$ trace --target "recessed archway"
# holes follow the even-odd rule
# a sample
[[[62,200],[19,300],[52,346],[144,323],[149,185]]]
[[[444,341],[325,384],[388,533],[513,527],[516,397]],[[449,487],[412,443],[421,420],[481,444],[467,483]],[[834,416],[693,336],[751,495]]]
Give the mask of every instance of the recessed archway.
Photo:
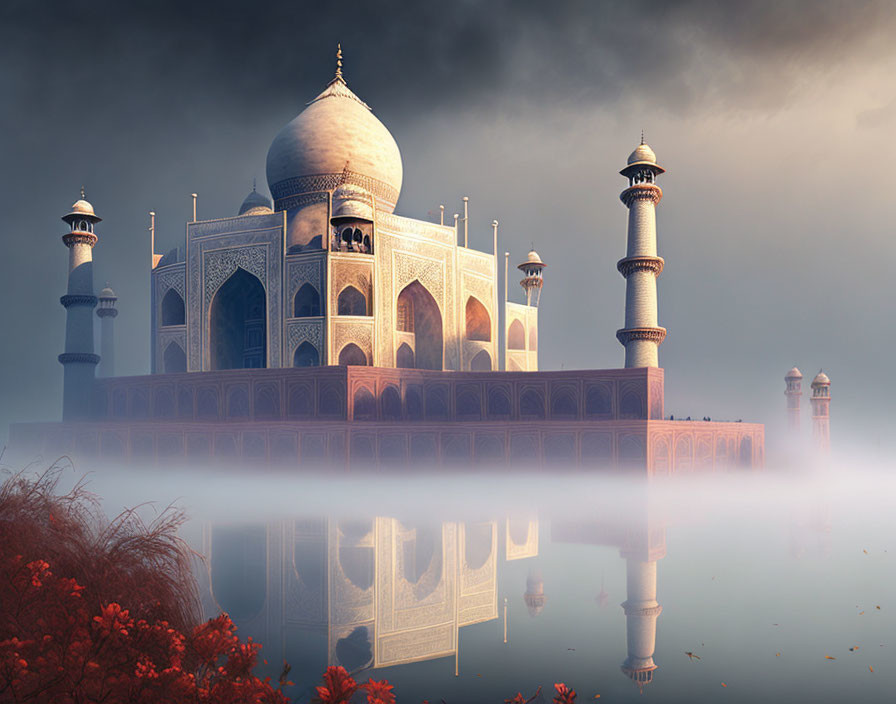
[[[185,325],[185,305],[183,299],[175,289],[172,288],[167,291],[162,300],[161,307],[161,325],[166,326]]]
[[[316,288],[309,283],[305,283],[300,287],[295,296],[294,301],[294,317],[316,317],[321,315],[321,309],[320,296]]]
[[[465,311],[466,333],[467,339],[481,341],[491,341],[491,320],[488,312],[486,308],[477,298],[470,296],[467,301]]]
[[[212,370],[266,367],[266,295],[263,285],[257,277],[240,268],[235,271],[216,292],[210,307],[210,353]]]
[[[514,319],[508,330],[507,345],[508,349],[519,350],[525,350],[525,330],[523,325],[519,319]]]
[[[359,366],[367,366],[368,362],[365,354],[357,344],[353,343],[348,343],[340,352],[338,361],[339,365],[348,366],[352,365]]]
[[[368,316],[368,311],[367,298],[363,293],[353,286],[348,286],[340,292],[337,302],[337,314],[341,316]]]
[[[492,371],[492,362],[490,354],[487,350],[481,350],[472,358],[470,367],[471,371]]]
[[[187,371],[186,355],[183,349],[177,342],[171,341],[164,351],[164,369],[165,373],[182,373]]]
[[[415,368],[415,360],[414,353],[410,346],[406,343],[402,343],[399,347],[396,353],[396,368],[407,368],[411,369]]]
[[[295,350],[293,362],[293,367],[311,367],[320,365],[320,360],[319,353],[316,347],[308,341],[304,341]]]
[[[422,369],[443,370],[443,334],[441,313],[435,299],[419,281],[415,280],[406,286],[400,293],[397,300],[398,329],[415,335],[415,368]]]

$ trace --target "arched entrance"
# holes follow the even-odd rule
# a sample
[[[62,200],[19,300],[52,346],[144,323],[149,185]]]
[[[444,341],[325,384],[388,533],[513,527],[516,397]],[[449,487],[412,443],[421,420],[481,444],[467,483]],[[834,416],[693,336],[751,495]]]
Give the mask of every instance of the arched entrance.
[[[296,349],[294,355],[294,367],[304,367],[319,366],[320,362],[318,351],[314,345],[307,341],[303,341]]]
[[[473,358],[471,361],[471,371],[492,371],[492,362],[490,354],[485,350],[480,350]]]
[[[466,335],[467,339],[481,341],[491,341],[491,322],[490,317],[486,308],[477,298],[470,296],[467,301],[465,311]]]
[[[184,351],[177,342],[173,341],[169,343],[164,352],[164,367],[165,373],[182,373],[187,371],[186,355]]]
[[[242,269],[237,269],[216,292],[210,307],[210,358],[212,370],[266,367],[266,297],[264,288],[258,278]]]
[[[357,344],[349,343],[340,351],[338,364],[344,366],[354,365],[359,366],[368,366],[367,358],[365,354]]]
[[[414,361],[415,368],[422,369],[443,370],[443,342],[442,317],[435,299],[419,281],[415,280],[402,290],[397,299],[397,327],[399,331],[414,333],[415,339]]]

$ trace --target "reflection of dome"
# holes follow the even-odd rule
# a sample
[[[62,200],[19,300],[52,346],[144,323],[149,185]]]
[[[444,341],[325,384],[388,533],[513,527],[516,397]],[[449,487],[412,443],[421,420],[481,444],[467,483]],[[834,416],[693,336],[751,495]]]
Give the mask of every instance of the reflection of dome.
[[[797,367],[793,367],[787,374],[784,379],[797,379],[797,378],[801,379],[803,375],[802,375],[800,371]]]
[[[811,383],[811,387],[814,388],[822,386],[830,386],[830,379],[823,371],[819,371]]]
[[[261,194],[254,188],[245,199],[242,204],[237,215],[253,215],[273,212],[271,201],[265,196]]]
[[[642,142],[630,155],[628,158],[627,163],[629,165],[640,163],[645,163],[656,164],[657,162],[655,153],[647,144]]]
[[[540,572],[531,571],[526,582],[527,588],[523,597],[528,609],[530,616],[534,618],[542,611],[546,602],[546,597],[544,593],[544,584],[542,576]]]
[[[342,77],[340,69],[325,89],[294,119],[283,128],[273,141],[267,155],[267,179],[276,202],[301,193],[330,190],[342,181],[363,186],[377,198],[377,206],[389,212],[393,210],[401,189],[403,171],[399,149],[388,129],[374,116],[370,108],[349,89]]]

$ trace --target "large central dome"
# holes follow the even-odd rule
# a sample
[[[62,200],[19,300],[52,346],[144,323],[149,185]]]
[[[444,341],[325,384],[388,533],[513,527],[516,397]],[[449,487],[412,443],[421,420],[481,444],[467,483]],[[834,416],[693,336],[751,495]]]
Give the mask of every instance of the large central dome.
[[[336,76],[320,94],[294,119],[281,130],[272,143],[267,156],[267,180],[278,211],[300,204],[302,194],[332,190],[342,183],[350,183],[363,187],[375,196],[377,209],[392,212],[399,196],[403,173],[400,152],[394,139],[387,129],[374,115],[369,107],[348,88],[341,74],[338,69]]]

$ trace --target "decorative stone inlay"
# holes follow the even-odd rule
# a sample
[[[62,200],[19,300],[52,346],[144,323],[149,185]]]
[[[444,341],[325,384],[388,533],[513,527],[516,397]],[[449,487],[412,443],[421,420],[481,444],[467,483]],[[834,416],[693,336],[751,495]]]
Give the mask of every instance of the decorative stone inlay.
[[[662,343],[666,336],[667,332],[665,328],[657,327],[648,327],[644,328],[633,328],[617,330],[616,337],[624,345],[633,340],[645,340],[654,342],[658,345]]]
[[[409,234],[431,239],[450,245],[456,245],[456,234],[454,228],[400,216],[384,212],[377,212],[376,217],[376,223],[378,227],[386,229],[400,236]]]
[[[472,295],[480,301],[486,308],[491,316],[494,317],[493,304],[493,300],[494,290],[492,281],[490,279],[469,274],[465,272],[463,275],[464,295],[464,300],[461,301],[462,306],[466,306],[467,298]]]
[[[179,263],[176,267],[159,274],[157,274],[157,294],[161,299],[168,290],[172,288],[186,301],[185,288],[185,263]]]
[[[78,244],[84,244],[93,247],[98,240],[97,236],[95,234],[83,232],[73,232],[62,235],[62,240],[66,246],[71,247]]]
[[[630,187],[625,190],[620,194],[620,198],[624,204],[628,207],[636,200],[651,200],[655,205],[659,203],[663,194],[661,188],[654,184],[638,184]]]
[[[444,284],[445,272],[444,262],[436,259],[415,255],[395,250],[393,254],[394,260],[394,278],[396,295],[402,291],[406,286],[415,280],[419,280],[436,300],[444,317],[444,300],[445,288]]]
[[[282,199],[277,202],[277,210],[290,210],[322,202],[328,202],[329,198],[329,193],[325,192],[317,192],[298,195]]]
[[[288,352],[291,357],[297,347],[303,342],[307,341],[314,345],[320,355],[323,356],[323,321],[304,321],[302,322],[293,322],[287,323],[287,342]]]
[[[96,307],[98,300],[96,296],[79,294],[67,294],[60,297],[60,303],[66,308],[73,306],[81,306]]]
[[[622,605],[625,616],[627,616],[658,617],[662,611],[662,606],[660,605],[645,607],[640,607],[625,601]]]
[[[292,303],[299,288],[306,283],[310,283],[317,291],[320,296],[322,294],[321,269],[323,259],[319,258],[311,261],[288,262],[287,266],[288,270],[288,284],[287,291],[288,295],[287,308],[288,311],[292,310]]]
[[[488,277],[494,276],[494,258],[492,254],[466,248],[459,247],[458,252],[460,256],[460,265],[464,270],[478,273]]]
[[[100,356],[92,353],[82,353],[75,352],[71,353],[63,353],[58,356],[58,360],[61,364],[74,363],[85,363],[98,364],[100,360]]]
[[[101,318],[109,317],[114,318],[118,316],[118,310],[114,308],[99,308],[97,311],[97,316]]]
[[[214,295],[227,278],[239,268],[241,268],[254,275],[264,284],[267,280],[266,271],[267,255],[265,246],[245,246],[205,252],[204,270],[205,286],[205,303],[209,303]]]
[[[369,364],[371,361],[373,334],[373,319],[369,322],[353,322],[349,323],[337,321],[334,326],[334,337],[333,346],[334,358],[338,360],[338,356],[344,346],[352,341],[366,353]]]
[[[382,200],[393,208],[398,199],[399,193],[395,188],[379,180],[363,174],[346,169],[337,173],[316,174],[286,179],[271,185],[270,189],[275,201],[277,211],[285,209],[282,202],[291,197],[314,192],[331,191],[341,184],[346,183],[360,186],[374,195],[377,199]]]
[[[660,274],[664,267],[664,261],[661,257],[643,256],[635,256],[621,259],[617,264],[618,271],[626,278],[632,273],[636,271],[651,271],[656,277]]]

